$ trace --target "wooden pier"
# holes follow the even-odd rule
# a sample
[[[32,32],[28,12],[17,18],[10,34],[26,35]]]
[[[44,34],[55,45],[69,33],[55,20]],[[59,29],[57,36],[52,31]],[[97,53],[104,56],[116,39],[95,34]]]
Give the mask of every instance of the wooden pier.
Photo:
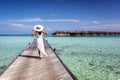
[[[8,67],[2,74],[0,77],[0,80],[78,80],[71,72],[63,63],[53,50],[49,44],[44,40],[45,45],[45,49],[49,56],[41,59],[38,57],[38,53],[36,48],[35,45],[35,41],[19,55]]]

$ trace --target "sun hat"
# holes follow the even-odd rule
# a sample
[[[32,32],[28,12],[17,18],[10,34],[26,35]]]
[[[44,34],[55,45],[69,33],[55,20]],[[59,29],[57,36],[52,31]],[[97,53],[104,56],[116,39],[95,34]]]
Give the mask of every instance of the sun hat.
[[[33,29],[35,31],[39,31],[37,32],[43,31],[44,27],[41,25],[35,25]]]

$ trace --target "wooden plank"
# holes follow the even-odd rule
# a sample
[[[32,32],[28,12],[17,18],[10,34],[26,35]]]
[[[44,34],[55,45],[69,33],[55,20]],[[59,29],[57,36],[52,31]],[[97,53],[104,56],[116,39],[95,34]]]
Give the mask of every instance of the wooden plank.
[[[17,58],[3,73],[0,77],[0,80],[74,80],[73,78],[66,69],[55,54],[48,44],[48,43],[44,41],[45,43],[45,49],[49,56],[41,59],[39,59],[37,50],[35,44],[35,40],[30,46],[29,48],[28,48],[19,56]]]

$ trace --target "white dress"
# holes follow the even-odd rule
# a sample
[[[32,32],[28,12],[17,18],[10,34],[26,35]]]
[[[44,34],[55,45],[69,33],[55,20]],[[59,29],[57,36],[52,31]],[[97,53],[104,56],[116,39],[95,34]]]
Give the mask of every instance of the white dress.
[[[37,31],[37,37],[36,41],[37,49],[42,52],[45,56],[48,56],[46,52],[45,51],[43,39],[43,34],[42,32],[40,36]]]

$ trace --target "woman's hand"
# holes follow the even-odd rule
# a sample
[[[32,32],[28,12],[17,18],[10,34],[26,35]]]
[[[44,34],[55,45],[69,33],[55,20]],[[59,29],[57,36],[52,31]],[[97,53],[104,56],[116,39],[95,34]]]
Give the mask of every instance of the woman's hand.
[[[32,36],[35,36],[36,34],[36,33],[33,29],[32,31]]]
[[[44,28],[43,33],[47,35],[48,33]]]

